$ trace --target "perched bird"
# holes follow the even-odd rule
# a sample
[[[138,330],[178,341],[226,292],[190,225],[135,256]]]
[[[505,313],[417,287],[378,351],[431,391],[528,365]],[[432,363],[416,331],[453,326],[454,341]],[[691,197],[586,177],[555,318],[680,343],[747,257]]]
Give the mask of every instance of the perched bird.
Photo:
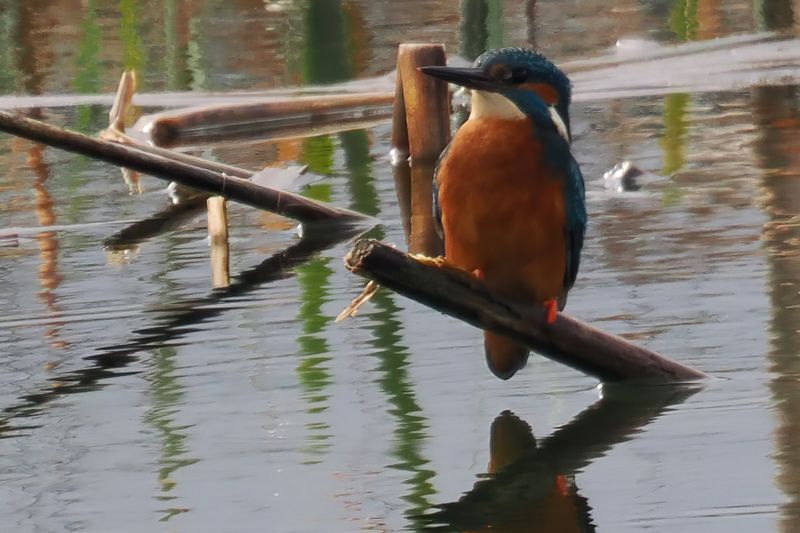
[[[538,52],[521,48],[504,48],[488,51],[478,57],[471,68],[443,67],[421,67],[424,73],[471,90],[471,113],[440,157],[434,180],[434,217],[445,243],[445,258],[448,263],[474,274],[497,294],[522,302],[538,302],[547,306],[547,323],[552,323],[566,302],[567,293],[574,283],[578,271],[586,221],[583,176],[570,151],[570,119],[571,84],[566,75]],[[526,364],[528,353],[526,346],[487,330],[484,334],[487,362],[492,372],[502,379],[508,379]]]

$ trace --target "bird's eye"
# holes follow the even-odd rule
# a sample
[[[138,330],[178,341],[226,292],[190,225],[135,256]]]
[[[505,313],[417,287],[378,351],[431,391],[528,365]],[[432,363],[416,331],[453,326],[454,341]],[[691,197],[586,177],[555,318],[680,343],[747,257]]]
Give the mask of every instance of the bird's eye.
[[[512,71],[510,76],[513,83],[522,83],[526,81],[528,77],[529,73],[527,69],[523,68],[517,68]]]

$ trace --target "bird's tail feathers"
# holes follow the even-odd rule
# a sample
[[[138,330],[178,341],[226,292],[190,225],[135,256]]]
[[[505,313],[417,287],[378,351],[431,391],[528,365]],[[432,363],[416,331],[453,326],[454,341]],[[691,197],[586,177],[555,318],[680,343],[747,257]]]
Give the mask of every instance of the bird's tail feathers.
[[[525,366],[529,353],[529,349],[525,346],[496,333],[484,331],[484,344],[487,363],[493,374],[501,379],[506,380],[513,376],[518,370]]]

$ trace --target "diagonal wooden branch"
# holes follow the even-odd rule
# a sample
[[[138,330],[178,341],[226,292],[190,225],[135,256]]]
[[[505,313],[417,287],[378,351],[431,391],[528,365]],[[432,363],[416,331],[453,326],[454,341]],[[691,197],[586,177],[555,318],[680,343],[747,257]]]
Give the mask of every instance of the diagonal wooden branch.
[[[364,224],[372,221],[371,217],[349,210],[336,207],[287,192],[261,186],[241,178],[171,160],[161,156],[144,152],[135,148],[93,138],[85,135],[5,112],[0,112],[0,130],[5,132],[138,171],[159,178],[178,183],[254,207],[292,218],[304,223],[324,223],[342,225]]]
[[[607,382],[631,379],[651,379],[677,381],[701,379],[708,376],[703,373],[564,315],[560,313],[554,324],[546,324],[544,307],[540,306],[520,306],[501,299],[491,293],[484,284],[467,273],[451,267],[443,267],[434,260],[423,261],[374,240],[359,240],[344,260],[349,270],[419,302],[476,326],[498,332],[522,342],[542,355]]]

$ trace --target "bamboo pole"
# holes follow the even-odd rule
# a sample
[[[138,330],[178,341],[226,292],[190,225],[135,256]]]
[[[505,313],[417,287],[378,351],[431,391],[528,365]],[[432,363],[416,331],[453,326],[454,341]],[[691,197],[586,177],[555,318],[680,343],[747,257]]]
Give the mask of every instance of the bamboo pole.
[[[555,322],[547,325],[545,309],[541,305],[521,306],[500,299],[488,291],[485,285],[469,274],[454,267],[443,265],[441,260],[413,257],[374,240],[359,240],[344,260],[349,270],[428,306],[478,327],[506,335],[522,343],[544,356],[577,369],[602,381],[617,381],[629,379],[653,379],[675,381],[702,379],[706,374],[666,358],[652,351],[637,346],[621,338],[608,334],[560,313]]]
[[[298,97],[270,101],[209,106],[162,112],[142,128],[143,133],[148,134],[157,146],[170,146],[192,142],[198,137],[205,142],[216,139],[246,136],[286,129],[308,128],[333,122],[362,122],[366,119],[387,118],[391,115],[391,106],[395,95],[390,92],[360,94]]]
[[[225,288],[230,286],[228,227],[226,201],[224,197],[214,196],[207,199],[208,219],[208,232],[210,241],[212,284],[214,288]]]
[[[450,135],[449,121],[450,112],[448,84],[419,72],[419,67],[428,66],[446,66],[444,46],[440,44],[400,44],[398,51],[398,77],[401,81],[409,150],[412,162],[423,162],[434,163],[449,141]],[[401,138],[399,131],[397,137]]]
[[[396,180],[410,179],[410,222],[407,238],[410,251],[435,256],[443,252],[442,242],[435,230],[432,215],[432,185],[436,161],[450,140],[450,104],[448,84],[419,72],[420,67],[446,65],[445,47],[440,44],[401,44],[398,49],[397,70],[397,81],[392,142],[399,154],[405,151],[410,155],[410,176],[406,178],[400,167],[395,169]]]
[[[363,224],[371,220],[368,216],[349,210],[336,207],[287,192],[256,185],[244,179],[178,162],[134,148],[92,138],[88,136],[5,112],[0,112],[0,130],[52,146],[98,159],[113,164],[126,167],[162,179],[172,181],[257,208],[273,212],[308,224],[322,222],[341,225]]]

